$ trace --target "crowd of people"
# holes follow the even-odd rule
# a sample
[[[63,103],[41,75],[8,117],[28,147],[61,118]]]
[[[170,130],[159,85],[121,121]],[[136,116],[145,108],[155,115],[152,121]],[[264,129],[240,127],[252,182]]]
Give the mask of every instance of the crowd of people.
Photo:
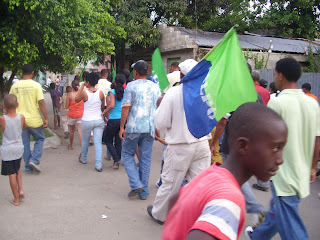
[[[82,82],[77,74],[71,85],[66,87],[66,93],[62,93],[64,84],[50,83],[50,90],[54,115],[54,131],[62,124],[65,138],[69,138],[68,150],[74,150],[74,135],[77,128],[81,147],[78,160],[82,165],[88,162],[88,147],[93,142],[95,151],[95,170],[101,173],[103,155],[108,161],[112,156],[113,162],[112,169],[119,169],[121,159],[128,176],[130,189],[127,197],[145,200],[149,197],[149,181],[153,144],[155,139],[163,143],[162,165],[157,183],[158,189],[153,205],[147,207],[147,213],[156,222],[164,225],[162,239],[238,239],[243,229],[246,212],[260,216],[256,226],[248,227],[245,231],[248,239],[271,239],[278,231],[282,239],[308,239],[307,231],[298,211],[299,200],[309,195],[309,181],[315,181],[320,144],[320,116],[318,100],[311,92],[311,84],[305,84],[298,90],[297,83],[301,75],[300,63],[291,58],[284,58],[275,63],[274,80],[267,91],[267,83],[260,78],[260,74],[248,65],[257,94],[257,102],[243,104],[236,110],[225,115],[210,134],[199,139],[194,137],[188,129],[183,102],[183,85],[179,81],[198,63],[192,59],[171,63],[171,73],[168,74],[169,85],[162,94],[158,85],[147,79],[148,65],[143,59],[133,64],[133,79],[127,69],[115,76],[112,82],[108,80],[108,72],[105,68],[100,73],[92,72],[83,72]],[[20,166],[22,156],[25,163],[25,173],[41,172],[40,163],[44,138],[43,128],[48,127],[48,117],[42,90],[40,84],[32,80],[34,72],[32,64],[27,64],[22,67],[23,79],[12,86],[9,94],[5,96],[4,103],[5,115],[0,117],[3,139],[1,151],[2,165],[1,175],[8,175],[14,198],[11,203],[17,207],[24,196]],[[273,192],[269,211],[258,203],[248,181],[253,174],[257,178],[257,182],[251,186],[257,190]],[[34,151],[30,151],[30,134],[35,140]],[[107,147],[107,152],[103,154],[103,142]],[[136,154],[138,158],[138,165],[134,158]]]

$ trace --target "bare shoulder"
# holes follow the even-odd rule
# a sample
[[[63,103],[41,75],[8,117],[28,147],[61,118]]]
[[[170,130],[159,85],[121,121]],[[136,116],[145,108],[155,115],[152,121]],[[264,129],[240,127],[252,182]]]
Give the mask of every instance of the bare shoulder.
[[[4,128],[5,126],[5,121],[3,116],[0,116],[0,124],[1,128]]]

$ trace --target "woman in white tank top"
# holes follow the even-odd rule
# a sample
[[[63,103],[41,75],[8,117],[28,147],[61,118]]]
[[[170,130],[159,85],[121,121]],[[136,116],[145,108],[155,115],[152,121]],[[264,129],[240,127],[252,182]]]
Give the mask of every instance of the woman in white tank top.
[[[96,73],[89,73],[86,80],[81,86],[75,97],[76,102],[84,101],[84,109],[83,116],[81,121],[82,141],[82,149],[81,153],[79,157],[79,161],[84,164],[88,163],[87,162],[87,156],[88,148],[90,140],[90,134],[93,130],[93,135],[95,150],[95,154],[96,162],[95,167],[96,171],[101,172],[102,170],[102,137],[105,123],[102,115],[105,105],[105,98],[103,92],[96,88],[95,86],[98,82],[100,76]],[[84,90],[84,86],[88,87]]]

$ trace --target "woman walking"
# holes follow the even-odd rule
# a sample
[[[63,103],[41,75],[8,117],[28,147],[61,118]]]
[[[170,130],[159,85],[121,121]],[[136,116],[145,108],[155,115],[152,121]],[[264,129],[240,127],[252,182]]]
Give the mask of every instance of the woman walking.
[[[112,86],[112,90],[108,92],[109,98],[110,98],[109,103],[103,114],[108,120],[106,131],[105,140],[107,147],[113,158],[114,162],[112,168],[115,169],[119,169],[119,165],[121,158],[121,140],[119,136],[120,125],[122,100],[123,100],[124,89],[123,85],[125,84],[126,80],[125,75],[121,74],[117,74],[115,78],[115,82]]]
[[[83,138],[82,141],[82,149],[81,153],[79,157],[79,161],[84,164],[88,163],[87,162],[87,156],[88,148],[90,140],[90,134],[93,130],[93,135],[95,150],[95,156],[96,162],[95,167],[96,171],[101,172],[102,170],[102,137],[104,126],[104,121],[102,117],[102,111],[104,110],[105,102],[105,98],[103,92],[96,88],[95,86],[98,82],[100,76],[94,72],[87,75],[86,83],[81,84],[79,91],[76,95],[75,100],[77,102],[84,101],[84,111],[83,116],[81,122],[81,129]],[[84,84],[88,88],[84,91]]]
[[[76,79],[72,81],[72,91],[68,93],[67,97],[66,106],[69,110],[68,117],[69,133],[70,131],[69,139],[70,141],[68,147],[69,150],[73,150],[73,143],[75,130],[77,125],[80,141],[81,147],[82,145],[82,140],[81,123],[81,119],[83,115],[84,109],[84,102],[81,100],[80,102],[76,102],[75,99],[76,95],[79,91],[79,80]]]

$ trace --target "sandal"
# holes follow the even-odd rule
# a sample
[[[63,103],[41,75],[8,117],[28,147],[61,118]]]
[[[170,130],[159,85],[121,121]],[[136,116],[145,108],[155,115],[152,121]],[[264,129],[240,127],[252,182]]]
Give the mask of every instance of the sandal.
[[[100,169],[95,168],[96,171],[98,172],[102,172],[102,171],[101,167]]]
[[[82,161],[82,153],[80,153],[79,160],[80,163],[85,164],[86,164],[86,163]]]
[[[118,170],[119,168],[119,164],[120,166],[119,162],[114,162],[112,166],[113,169]]]

